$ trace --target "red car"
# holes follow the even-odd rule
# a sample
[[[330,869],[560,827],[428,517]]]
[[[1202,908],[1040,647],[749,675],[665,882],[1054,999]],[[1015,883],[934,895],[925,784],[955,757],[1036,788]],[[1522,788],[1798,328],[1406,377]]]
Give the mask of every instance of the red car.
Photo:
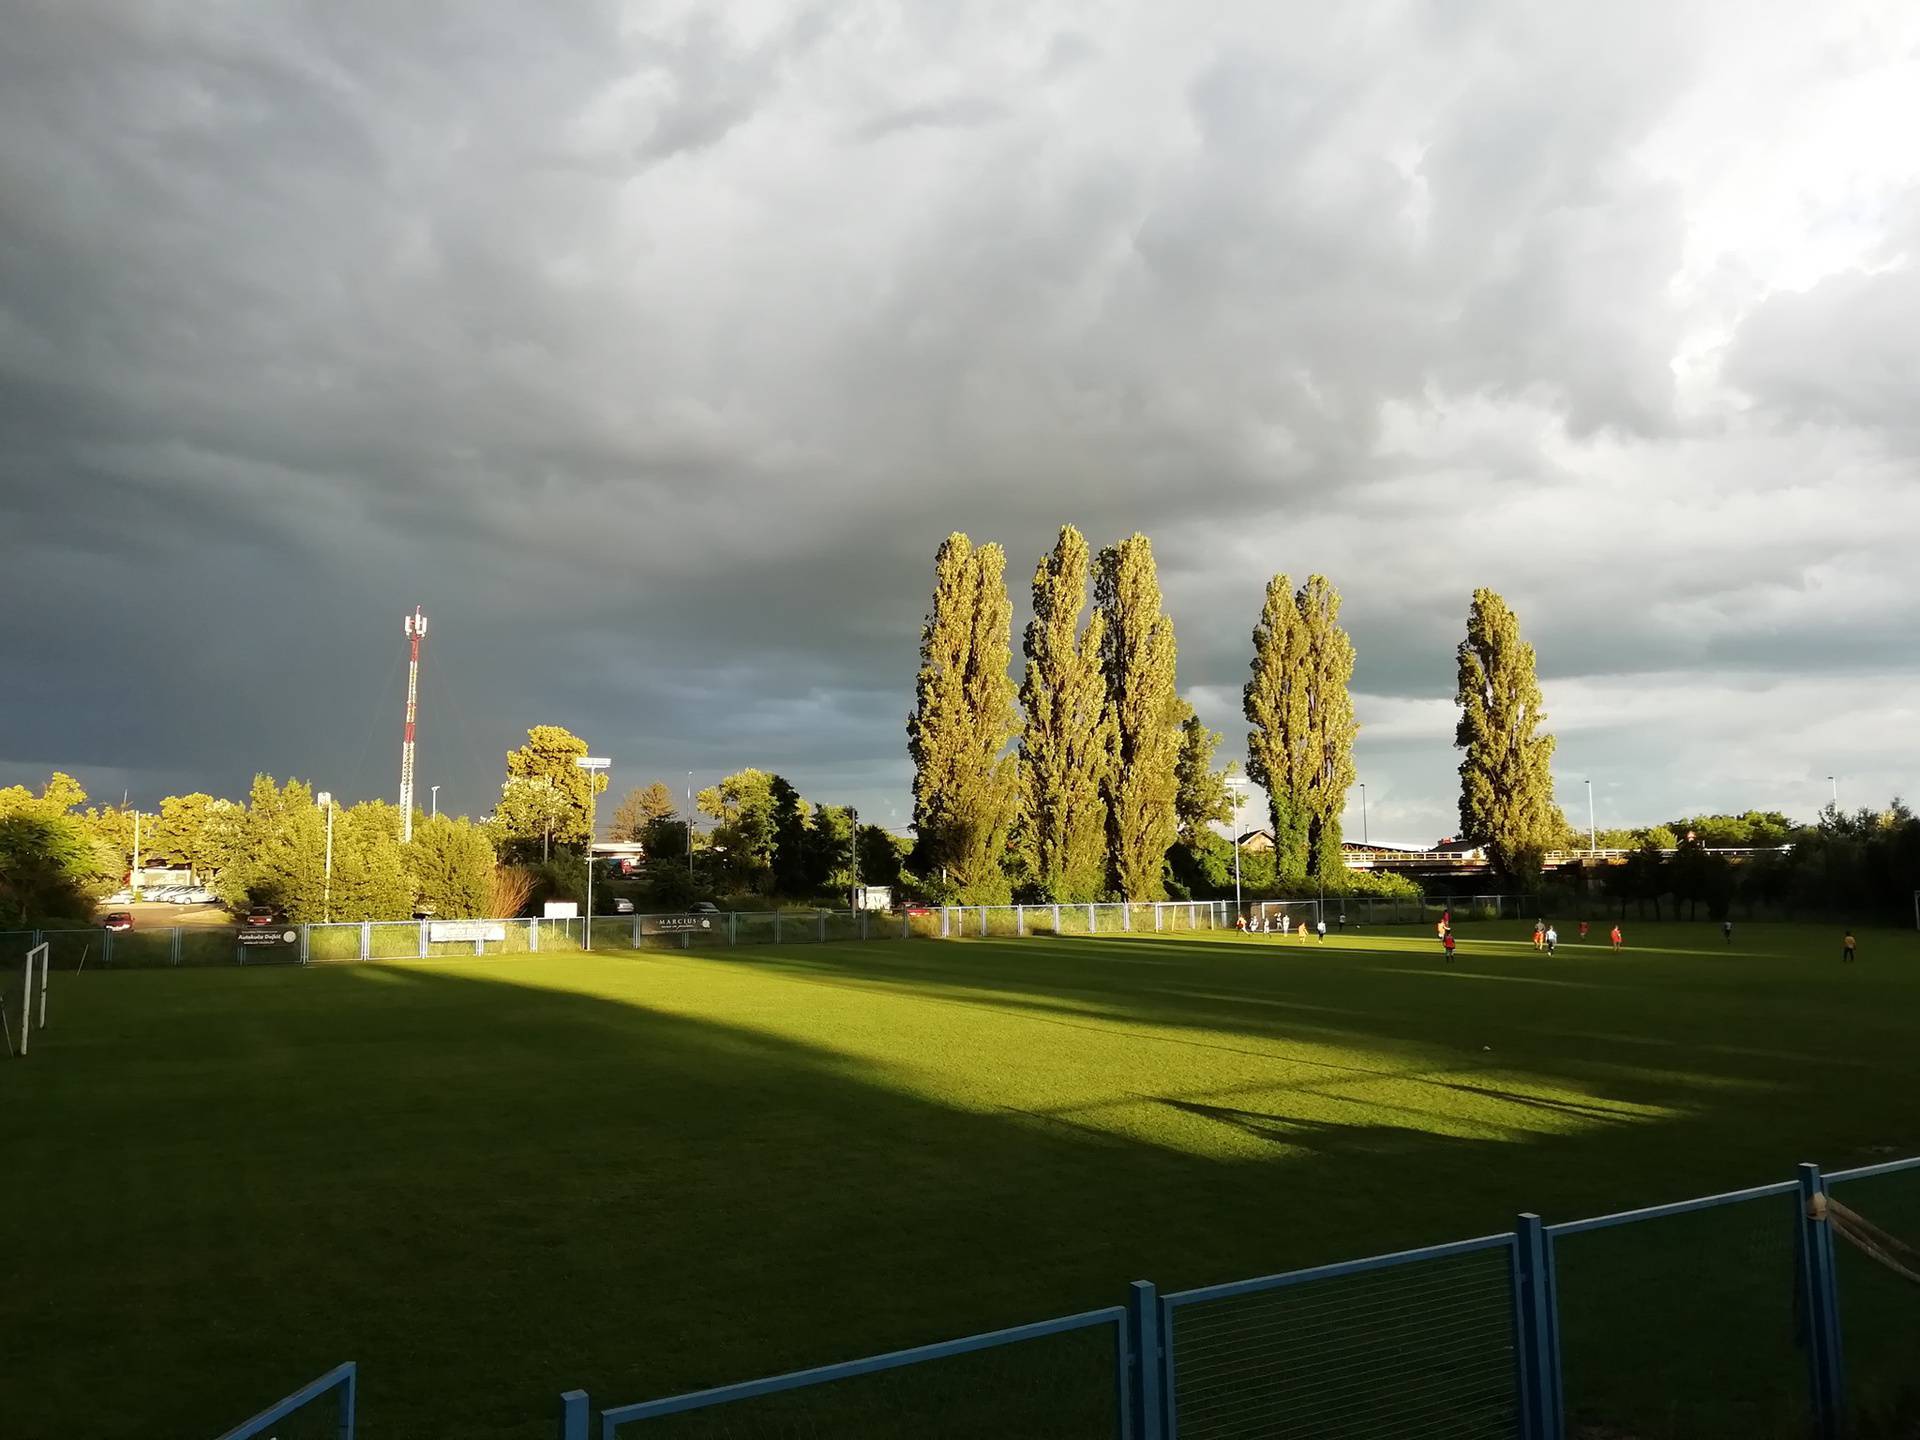
[[[101,923],[105,931],[120,932],[130,931],[134,926],[134,918],[130,913],[121,911],[107,913],[103,917]]]
[[[252,928],[264,928],[280,924],[282,919],[275,907],[268,905],[256,905],[250,907],[245,917],[245,925]]]

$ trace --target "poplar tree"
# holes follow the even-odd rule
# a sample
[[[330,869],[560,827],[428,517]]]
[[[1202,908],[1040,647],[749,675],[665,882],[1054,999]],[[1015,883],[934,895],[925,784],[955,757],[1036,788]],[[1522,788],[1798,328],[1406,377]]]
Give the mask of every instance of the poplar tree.
[[[1164,898],[1164,860],[1176,834],[1177,761],[1180,745],[1180,702],[1175,690],[1176,647],[1172,622],[1164,613],[1150,541],[1138,533],[1100,553],[1095,603],[1103,616],[1102,655],[1115,727],[1115,763],[1107,784],[1109,855],[1115,885],[1124,899],[1138,902]]]
[[[1305,656],[1308,727],[1302,754],[1301,795],[1307,818],[1307,874],[1324,878],[1344,870],[1341,818],[1355,774],[1351,748],[1357,730],[1350,688],[1355,660],[1351,637],[1338,623],[1341,600],[1337,589],[1323,576],[1311,575],[1295,597]]]
[[[1004,585],[1004,553],[998,545],[973,546],[966,534],[954,533],[937,552],[933,604],[922,631],[915,707],[908,719],[909,751],[915,765],[914,794],[917,861],[924,875],[958,899],[972,903],[1004,902],[1011,897],[1004,867],[1008,838],[1018,805],[1018,766],[1006,749],[1017,729],[1013,685],[1008,675],[1011,652],[1011,607]]]
[[[1310,686],[1307,677],[1307,638],[1288,574],[1274,575],[1268,582],[1261,616],[1253,631],[1252,674],[1243,689],[1243,713],[1253,728],[1248,732],[1248,776],[1268,792],[1275,874],[1278,881],[1298,881],[1306,875],[1311,831],[1307,789]]]
[[[1176,763],[1176,821],[1179,840],[1195,849],[1204,844],[1213,823],[1230,821],[1233,816],[1233,804],[1226,782],[1231,770],[1216,772],[1211,763],[1222,734],[1208,729],[1187,702],[1180,701],[1181,724],[1180,745]]]
[[[1563,821],[1554,801],[1550,763],[1556,741],[1539,729],[1545,719],[1533,647],[1522,640],[1514,612],[1496,592],[1476,589],[1469,611],[1466,637],[1457,649],[1459,718],[1455,744],[1466,752],[1459,769],[1462,781],[1460,814],[1461,836],[1484,848],[1491,866],[1504,881],[1530,882],[1538,877],[1544,856]]]
[[[1104,615],[1096,610],[1083,630],[1079,622],[1086,603],[1090,551],[1081,533],[1064,525],[1052,550],[1038,563],[1032,584],[1033,616],[1024,633],[1025,674],[1020,694],[1025,720],[1019,755],[1021,797],[1020,850],[1025,869],[1042,900],[1084,901],[1098,898],[1106,879],[1107,804],[1105,792],[1114,761],[1115,732],[1103,666]]]

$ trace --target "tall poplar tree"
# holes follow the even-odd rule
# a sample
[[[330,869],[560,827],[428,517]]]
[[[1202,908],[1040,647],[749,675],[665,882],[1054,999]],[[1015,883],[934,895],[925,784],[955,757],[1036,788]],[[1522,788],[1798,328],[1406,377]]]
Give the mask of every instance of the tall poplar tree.
[[[1459,769],[1462,780],[1460,814],[1461,836],[1484,848],[1495,872],[1505,881],[1530,882],[1538,877],[1544,857],[1564,821],[1554,802],[1550,763],[1556,741],[1539,727],[1545,721],[1533,647],[1522,640],[1516,616],[1499,594],[1485,588],[1474,591],[1464,640],[1457,649],[1459,718],[1455,744],[1466,752]]]
[[[1095,602],[1103,617],[1102,655],[1115,727],[1115,763],[1107,784],[1110,864],[1116,886],[1126,900],[1141,901],[1164,898],[1164,861],[1176,835],[1177,762],[1180,746],[1181,704],[1175,690],[1176,646],[1172,622],[1164,613],[1150,541],[1138,533],[1101,551]]]
[[[1222,735],[1207,728],[1187,702],[1180,701],[1181,741],[1176,764],[1176,820],[1179,839],[1191,847],[1203,845],[1213,823],[1231,821],[1234,807],[1226,782],[1233,768],[1216,772],[1211,764]]]
[[[1355,774],[1350,750],[1357,730],[1349,688],[1355,660],[1351,639],[1338,623],[1340,597],[1327,578],[1314,574],[1295,592],[1285,573],[1270,579],[1260,620],[1255,629],[1252,674],[1243,691],[1243,711],[1254,729],[1248,733],[1249,776],[1268,790],[1274,838],[1276,874],[1283,881],[1336,873],[1343,865],[1340,818]]]
[[[1248,732],[1248,776],[1268,792],[1276,880],[1297,882],[1307,874],[1312,822],[1307,793],[1310,717],[1307,636],[1288,574],[1274,575],[1268,582],[1261,616],[1253,631],[1252,673],[1243,690],[1243,713],[1253,728]]]
[[[1011,607],[1004,584],[1004,553],[997,544],[974,547],[967,535],[954,533],[937,552],[933,604],[922,631],[915,707],[908,719],[909,751],[915,765],[916,861],[924,876],[960,900],[973,903],[1005,902],[1011,896],[1004,866],[1010,829],[1018,806],[1018,765],[1007,749],[1017,730],[1013,685],[1008,675],[1011,652]]]
[[[1337,589],[1323,576],[1313,574],[1295,596],[1303,640],[1307,686],[1308,733],[1303,750],[1301,792],[1307,817],[1307,874],[1323,877],[1340,873],[1344,867],[1341,818],[1355,774],[1351,748],[1357,730],[1350,689],[1355,660],[1351,637],[1338,623],[1341,600]]]
[[[1064,525],[1052,550],[1038,563],[1032,584],[1033,616],[1024,633],[1025,674],[1020,693],[1025,719],[1019,755],[1021,794],[1020,848],[1026,871],[1043,899],[1081,901],[1095,899],[1104,887],[1107,869],[1107,818],[1105,789],[1113,766],[1115,733],[1102,657],[1106,618],[1097,610],[1082,630],[1089,568],[1089,549],[1081,533]]]

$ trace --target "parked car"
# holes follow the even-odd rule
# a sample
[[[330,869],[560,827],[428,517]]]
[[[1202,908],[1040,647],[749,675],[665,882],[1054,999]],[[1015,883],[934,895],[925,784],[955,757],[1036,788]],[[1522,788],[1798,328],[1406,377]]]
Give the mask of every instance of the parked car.
[[[178,903],[189,905],[203,905],[216,903],[217,898],[212,891],[202,887],[192,887],[183,891]]]
[[[134,918],[130,913],[123,911],[115,911],[103,915],[101,923],[103,929],[113,932],[125,932],[134,928]]]
[[[108,905],[124,905],[133,903],[133,894],[131,890],[123,888],[104,898],[102,903]]]
[[[687,914],[716,914],[720,913],[717,906],[713,902],[705,901],[695,901],[689,905]]]
[[[182,898],[186,892],[185,887],[177,886],[166,886],[154,894],[154,898],[168,904],[178,904],[183,903]]]
[[[269,905],[255,905],[249,908],[244,918],[245,925],[252,928],[267,928],[281,923],[281,914],[276,907]]]
[[[635,912],[634,902],[629,898],[617,897],[612,901],[614,914],[629,915]]]

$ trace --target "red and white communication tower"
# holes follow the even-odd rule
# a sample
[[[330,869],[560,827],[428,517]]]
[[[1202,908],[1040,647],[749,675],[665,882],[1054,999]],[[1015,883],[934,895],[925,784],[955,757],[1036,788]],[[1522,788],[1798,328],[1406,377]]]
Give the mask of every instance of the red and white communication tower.
[[[417,684],[421,643],[427,629],[427,619],[417,605],[412,615],[405,617],[405,633],[409,639],[410,657],[406,702],[399,805],[402,817],[402,843],[410,842],[414,804],[415,739],[417,707]]]

